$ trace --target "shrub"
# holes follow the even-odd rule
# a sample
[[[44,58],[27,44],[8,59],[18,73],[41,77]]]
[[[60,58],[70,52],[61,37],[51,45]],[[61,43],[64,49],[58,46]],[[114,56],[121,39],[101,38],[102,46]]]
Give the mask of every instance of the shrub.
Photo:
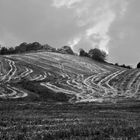
[[[84,56],[88,57],[88,53],[86,52],[82,49],[80,49],[79,56]]]
[[[64,46],[61,48],[57,49],[57,52],[64,54],[69,54],[74,55],[74,53],[72,49],[70,49],[72,48],[68,46]]]
[[[122,64],[124,65],[120,65],[117,63],[115,63],[116,66],[123,67],[123,68],[132,69],[132,67],[128,65]]]
[[[114,64],[117,66],[119,66],[119,64],[117,63]]]
[[[4,55],[8,53],[8,49],[6,47],[2,47],[0,51],[0,54]]]
[[[137,68],[140,68],[140,61],[137,65]]]
[[[89,51],[88,55],[93,59],[101,62],[105,62],[107,56],[106,52],[99,50],[101,49],[96,48],[94,49],[89,50]]]

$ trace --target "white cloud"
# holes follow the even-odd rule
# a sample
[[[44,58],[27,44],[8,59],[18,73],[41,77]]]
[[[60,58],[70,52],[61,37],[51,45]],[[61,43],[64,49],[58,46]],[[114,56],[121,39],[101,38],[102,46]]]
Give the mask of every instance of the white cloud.
[[[74,47],[81,41],[81,37],[79,37],[81,36],[74,38],[68,42],[68,45],[72,47],[73,51],[74,49]]]
[[[120,17],[124,16],[125,13],[127,9],[128,1],[129,0],[84,0],[86,1],[80,0],[54,0],[53,5],[54,6],[58,8],[62,7],[63,6],[67,8],[71,8],[74,11],[77,22],[77,26],[82,29],[81,30],[80,36],[78,32],[77,35],[73,40],[68,41],[73,47],[76,46],[85,40],[85,42],[90,42],[86,45],[91,45],[91,47],[93,47],[97,46],[101,49],[107,52],[109,51],[109,43],[111,39],[111,38],[109,35],[109,33],[112,23]]]
[[[109,50],[108,46],[109,48],[108,44],[110,40],[110,36],[108,34],[111,23],[114,21],[116,16],[115,15],[112,11],[108,11],[108,13],[104,13],[106,14],[102,15],[102,19],[101,17],[98,22],[90,28],[86,30],[86,35],[87,39],[89,39],[93,40],[93,44],[95,44],[94,41],[95,43],[98,38],[98,44],[96,44],[100,49],[106,51],[108,54],[108,48]],[[94,47],[95,47],[95,45],[91,45]]]
[[[61,6],[65,6],[69,8],[73,5],[77,3],[83,1],[81,0],[54,0],[53,2],[53,6],[57,7],[58,8],[63,7]]]

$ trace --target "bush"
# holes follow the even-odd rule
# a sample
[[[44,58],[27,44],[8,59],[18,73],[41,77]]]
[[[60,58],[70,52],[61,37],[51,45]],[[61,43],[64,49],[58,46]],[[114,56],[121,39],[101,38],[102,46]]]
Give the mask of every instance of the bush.
[[[117,66],[119,66],[119,64],[117,63],[114,64]]]
[[[117,63],[115,63],[115,66],[121,67],[129,69],[132,69],[132,67],[128,65],[122,64],[124,65],[120,65]]]
[[[24,42],[19,45],[13,48],[13,47],[8,48],[4,47],[3,46],[0,50],[0,55],[4,55],[15,54],[25,53],[35,51],[46,50],[44,51],[55,52],[64,54],[68,54],[75,55],[75,54],[71,48],[70,46],[64,46],[61,48],[57,49],[50,46],[48,44],[42,45],[41,44],[37,42],[29,43]]]
[[[99,50],[101,49],[96,48],[94,49],[89,50],[89,51],[88,55],[93,59],[101,62],[105,62],[107,56],[106,52]]]
[[[137,68],[140,68],[140,61],[137,65]]]
[[[86,52],[82,49],[80,49],[79,56],[83,56],[88,57],[89,56],[87,52]]]
[[[7,54],[8,50],[6,47],[2,47],[0,51],[0,54],[4,55]]]
[[[70,46],[64,46],[61,48],[57,49],[57,52],[64,54],[69,54],[74,55],[74,53]]]
[[[29,52],[36,51],[44,50],[52,52],[57,52],[56,49],[48,45],[49,44],[41,45],[41,44],[37,42],[29,43],[24,42],[19,45],[14,47],[7,48],[5,47],[2,47],[0,51],[0,55],[5,55],[14,54],[25,53]],[[69,51],[69,53],[73,53],[72,50],[68,49],[70,50],[67,49],[66,51]]]

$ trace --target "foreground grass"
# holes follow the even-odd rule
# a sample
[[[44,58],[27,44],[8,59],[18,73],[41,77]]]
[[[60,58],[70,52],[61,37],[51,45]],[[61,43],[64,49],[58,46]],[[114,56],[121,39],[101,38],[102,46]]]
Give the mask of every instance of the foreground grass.
[[[120,103],[115,105],[113,104],[96,104],[98,103],[74,104],[63,103],[57,102],[58,103],[49,102],[51,103],[41,102],[36,102],[14,101],[0,101],[0,139],[5,140],[13,140],[11,139],[20,140],[55,140],[59,139],[66,140],[76,140],[111,139],[136,139],[140,138],[140,106],[139,102],[133,103],[134,102]]]

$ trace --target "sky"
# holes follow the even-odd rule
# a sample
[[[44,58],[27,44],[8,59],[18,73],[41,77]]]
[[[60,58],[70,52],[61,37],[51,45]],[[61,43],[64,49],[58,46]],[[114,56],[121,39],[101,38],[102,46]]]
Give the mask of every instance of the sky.
[[[92,48],[96,47],[107,52],[108,54],[108,61],[110,62],[122,64],[136,65],[140,60],[140,45],[139,47],[140,35],[140,0],[0,0],[0,44],[9,47],[18,45],[23,42],[27,42],[28,43],[36,41],[42,44],[48,44],[54,47],[59,48],[65,45],[71,46],[75,52],[78,52],[81,47],[87,51]]]

